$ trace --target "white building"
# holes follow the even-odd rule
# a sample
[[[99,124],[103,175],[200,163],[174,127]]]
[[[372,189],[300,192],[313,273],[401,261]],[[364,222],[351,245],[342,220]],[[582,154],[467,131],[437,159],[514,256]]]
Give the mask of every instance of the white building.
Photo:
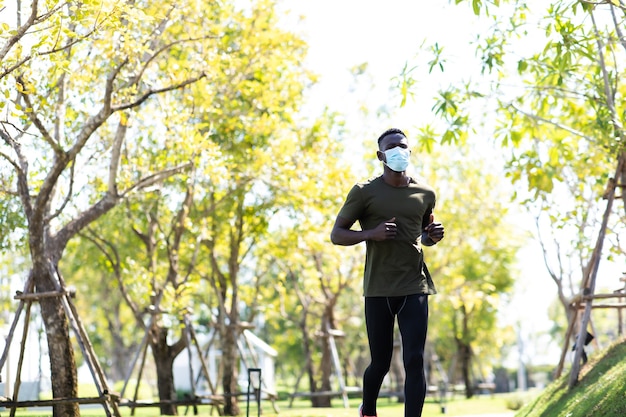
[[[277,355],[277,351],[249,330],[244,330],[238,342],[239,352],[241,356],[239,378],[239,385],[242,392],[247,392],[248,386],[248,369],[261,369],[262,391],[266,394],[276,392],[275,369],[275,359]],[[190,364],[189,352],[184,352],[177,357],[174,362],[174,377],[176,389],[192,392],[192,381],[198,381],[198,375],[202,375],[202,365],[196,349],[192,347]],[[213,333],[208,335],[198,335],[198,342],[205,355],[205,362],[211,382],[217,393],[221,391],[220,381],[218,381],[218,371],[221,358],[221,350],[212,343],[207,351],[206,347],[215,335]],[[210,394],[211,392],[208,382],[203,376],[196,385],[196,395]],[[259,376],[255,372],[252,377]],[[256,385],[253,380],[252,386]]]

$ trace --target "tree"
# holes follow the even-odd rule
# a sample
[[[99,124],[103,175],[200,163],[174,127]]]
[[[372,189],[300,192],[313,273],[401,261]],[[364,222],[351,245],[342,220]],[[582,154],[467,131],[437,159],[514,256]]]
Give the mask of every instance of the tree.
[[[311,396],[312,407],[331,407],[332,392],[340,392],[331,383],[338,373],[343,373],[344,369],[338,369],[339,364],[334,362],[333,356],[337,350],[337,344],[347,332],[349,320],[356,314],[353,302],[347,301],[346,296],[357,297],[358,292],[355,288],[362,271],[362,257],[353,251],[347,249],[348,255],[337,250],[330,250],[327,246],[329,219],[333,218],[328,215],[323,223],[319,224],[304,219],[274,244],[283,250],[274,252],[279,256],[275,261],[279,270],[285,290],[292,295],[292,300],[284,301],[294,305],[281,311],[289,311],[288,319],[296,323],[300,333],[304,363],[300,375],[306,374],[310,392],[315,394]],[[344,350],[342,360],[350,353]]]
[[[107,239],[93,231],[87,236],[105,255],[125,304],[132,312],[136,327],[145,331],[156,368],[158,395],[161,402],[160,409],[162,415],[177,415],[175,391],[173,361],[188,345],[186,327],[191,298],[197,288],[197,276],[189,272],[195,268],[198,261],[193,249],[186,246],[194,241],[187,239],[190,207],[193,202],[195,188],[193,175],[188,179],[181,201],[177,204],[170,201],[157,189],[139,201],[128,202],[128,220],[116,224],[123,231],[122,225],[127,225],[125,234],[118,235],[117,240]],[[118,324],[113,321],[117,315],[108,316],[110,325]],[[133,237],[134,241],[120,245],[122,241]],[[119,335],[121,329],[115,329],[114,335]],[[129,249],[134,244],[139,250]],[[120,246],[125,249],[122,254]]]
[[[79,237],[70,241],[63,258],[63,273],[72,277],[72,284],[80,296],[75,299],[76,307],[81,317],[104,372],[110,381],[120,381],[126,378],[140,341],[137,336],[137,328],[132,310],[127,307],[118,285],[123,273],[126,250],[126,235],[123,227],[116,228],[115,232],[108,234],[99,227],[100,223],[96,222],[80,233]],[[108,223],[123,226],[127,220],[121,211],[116,209],[103,217]]]
[[[335,115],[329,114],[327,120],[321,118],[301,139],[295,163],[284,175],[291,179],[289,189],[285,197],[291,203],[280,212],[281,221],[275,225],[274,239],[263,243],[260,248],[261,252],[272,256],[259,258],[263,264],[268,264],[272,273],[281,283],[277,311],[284,314],[285,325],[299,335],[280,339],[282,344],[293,345],[293,339],[297,337],[300,360],[294,373],[299,375],[294,384],[297,390],[302,376],[306,376],[310,392],[315,394],[310,397],[313,407],[330,407],[333,394],[339,391],[333,385],[334,376],[343,371],[334,363],[333,355],[341,351],[340,361],[344,363],[350,352],[345,347],[342,335],[350,332],[350,322],[362,308],[355,309],[354,299],[360,291],[363,255],[358,248],[338,248],[330,243],[329,236],[335,216],[352,181],[349,170],[343,169],[341,161],[345,157],[341,138],[345,133],[339,129],[335,131]],[[365,344],[361,340],[356,343],[362,350]]]
[[[188,345],[188,327],[200,287],[198,274],[194,272],[203,261],[199,258],[198,231],[194,226],[199,220],[191,217],[194,202],[202,192],[198,177],[212,178],[217,175],[214,162],[209,162],[215,155],[215,145],[198,133],[197,126],[186,122],[195,114],[192,106],[180,108],[180,98],[173,95],[161,100],[157,107],[163,106],[165,115],[162,125],[155,128],[149,123],[134,127],[144,133],[144,138],[132,143],[139,149],[127,172],[128,176],[141,176],[141,172],[166,161],[171,164],[187,160],[191,167],[183,174],[166,179],[140,195],[128,197],[122,206],[117,207],[82,232],[65,264],[72,269],[77,282],[90,289],[92,303],[82,303],[87,311],[99,310],[98,314],[87,313],[92,328],[96,328],[98,322],[105,322],[109,332],[100,352],[112,359],[112,366],[121,361],[120,369],[111,368],[109,376],[117,380],[128,377],[130,357],[135,354],[144,334],[154,361],[161,414],[177,414],[173,364],[176,358]],[[181,141],[174,151],[164,152],[158,131],[164,129],[169,133],[164,142],[165,149],[171,148],[174,138]],[[94,284],[93,274],[107,278]],[[108,301],[103,304],[98,302],[102,297]],[[102,331],[96,338],[106,338]],[[157,114],[158,108],[149,108]],[[137,329],[143,330],[142,334],[137,334]]]
[[[262,1],[251,5],[232,16],[213,53],[218,57],[205,83],[198,83],[161,99],[158,103],[147,103],[151,117],[137,121],[134,128],[143,134],[130,144],[134,152],[127,156],[130,165],[123,178],[130,180],[147,168],[168,161],[189,164],[187,182],[194,185],[192,194],[181,187],[181,176],[160,186],[158,193],[130,200],[127,205],[133,214],[134,230],[146,247],[146,255],[140,255],[124,246],[124,254],[114,248],[129,236],[120,237],[117,229],[110,229],[110,217],[92,228],[91,239],[107,253],[111,272],[117,277],[120,270],[119,283],[140,327],[147,326],[141,317],[146,307],[159,310],[160,303],[170,304],[158,294],[178,296],[190,286],[176,287],[190,276],[203,281],[195,284],[198,295],[187,302],[207,311],[215,320],[212,324],[218,332],[222,355],[221,384],[225,399],[225,415],[239,414],[238,397],[241,391],[238,383],[239,357],[237,343],[241,330],[248,325],[241,317],[246,311],[252,314],[264,272],[256,267],[253,252],[258,242],[267,238],[267,225],[274,214],[291,202],[286,196],[290,177],[283,173],[292,166],[298,152],[305,154],[316,150],[298,144],[300,132],[294,127],[303,89],[310,78],[301,65],[305,47],[301,40],[278,27],[272,2]],[[172,398],[171,363],[182,347],[182,339],[168,344],[167,330],[177,330],[175,326],[152,322],[153,334],[162,336],[150,340],[153,351],[163,351],[155,360],[164,373],[159,379],[161,400]],[[130,275],[154,278],[144,282],[146,292],[127,295],[129,283],[125,270],[132,271]],[[154,126],[154,114],[163,115],[164,122]],[[178,223],[169,225],[168,216],[180,219]],[[180,202],[184,202],[176,217],[174,208]],[[161,381],[169,381],[170,385],[161,389]],[[116,227],[127,223],[117,220]],[[143,217],[138,213],[148,210]]]
[[[592,254],[595,241],[590,236],[603,236],[601,214],[606,205],[603,198],[615,184],[623,184],[626,179],[624,171],[616,172],[618,166],[624,167],[625,149],[623,100],[619,99],[623,93],[624,42],[623,37],[624,5],[620,2],[554,1],[547,5],[519,1],[501,9],[474,7],[474,13],[485,19],[491,18],[490,30],[481,34],[475,44],[478,62],[475,73],[441,90],[435,108],[444,125],[440,136],[445,143],[460,143],[468,138],[467,132],[481,125],[499,140],[501,146],[511,151],[506,171],[523,205],[538,214],[541,236],[548,236],[542,229],[547,227],[559,236],[558,245],[550,247],[547,239],[542,241],[547,266],[567,312],[573,299],[564,290],[569,275],[588,276],[597,269]],[[607,257],[623,256],[618,237],[623,230],[623,217],[616,206],[608,224],[606,239],[614,244]],[[445,61],[438,50],[431,62],[441,63]],[[578,260],[570,265],[563,261],[571,257]]]
[[[452,380],[461,379],[466,386],[466,397],[472,397],[478,379],[485,379],[484,373],[507,344],[506,331],[499,329],[498,312],[512,290],[517,274],[514,267],[517,251],[522,243],[510,221],[511,215],[506,207],[508,200],[501,179],[493,173],[494,167],[484,162],[466,147],[446,155],[440,147],[435,147],[427,157],[421,157],[422,165],[420,169],[429,184],[433,185],[438,192],[438,201],[434,212],[436,220],[442,222],[446,228],[446,237],[437,246],[425,249],[425,258],[434,280],[439,294],[433,296],[430,316],[429,341],[437,355],[450,370]]]
[[[542,137],[511,160],[512,179],[518,179],[520,173],[525,173],[531,188],[537,191],[537,202],[527,204],[537,206],[539,216],[549,219],[550,229],[543,233],[538,229],[547,269],[555,284],[566,315],[570,321],[575,320],[578,313],[572,306],[573,301],[580,296],[578,286],[565,287],[567,277],[585,276],[593,265],[592,252],[595,241],[588,237],[599,234],[606,190],[612,181],[609,177],[615,170],[618,160],[624,159],[621,106],[614,98],[619,92],[619,68],[624,56],[622,47],[611,39],[620,33],[620,26],[613,8],[613,23],[606,19],[608,10],[602,11],[599,6],[588,7],[584,2],[570,7],[563,3],[556,3],[545,19],[550,41],[543,52],[520,60],[519,74],[533,86],[523,95],[510,102],[508,111],[503,112],[510,126],[515,126],[511,135],[522,137]],[[608,241],[618,239],[621,221],[619,216],[614,216],[609,227]],[[560,235],[561,242],[554,239],[551,246],[543,239],[551,230]],[[570,237],[570,245],[562,245],[563,234]],[[576,10],[589,18],[587,22],[575,15]],[[568,266],[567,259],[576,259],[575,263]],[[616,253],[614,249],[610,249],[610,257]],[[612,24],[616,34],[610,33]]]
[[[233,66],[214,84],[195,91],[192,98],[197,106],[204,106],[205,111],[197,114],[196,120],[201,130],[219,149],[220,175],[201,181],[203,195],[194,204],[193,215],[198,221],[197,235],[201,246],[200,258],[206,260],[208,268],[197,271],[210,289],[217,302],[215,324],[221,344],[222,388],[225,395],[225,415],[236,415],[240,412],[237,400],[239,360],[236,342],[245,324],[241,319],[243,299],[254,300],[259,285],[268,270],[256,266],[254,252],[260,242],[271,238],[269,226],[273,218],[292,202],[288,199],[290,182],[300,174],[293,168],[301,151],[305,156],[316,150],[300,144],[301,136],[307,129],[298,129],[296,117],[302,102],[302,93],[312,77],[302,65],[306,47],[303,41],[294,35],[280,29],[272,2],[262,1],[243,16],[230,45],[233,50]]]
[[[212,63],[204,51],[220,51],[220,36],[227,32],[229,9],[212,3],[184,2],[135,3],[124,5],[114,2],[78,4],[55,2],[44,5],[32,0],[27,12],[18,1],[13,22],[2,24],[3,42],[0,48],[0,87],[7,100],[0,103],[6,115],[0,122],[2,173],[3,196],[20,202],[32,265],[29,275],[38,294],[63,289],[62,277],[58,276],[58,266],[68,242],[82,230],[130,195],[186,169],[189,163],[170,164],[166,159],[139,177],[125,177],[124,172],[133,149],[125,146],[133,118],[140,116],[143,105],[153,98],[192,85],[205,77]],[[66,313],[59,298],[49,297],[40,300],[51,361],[53,395],[57,398],[76,398],[76,369]],[[79,414],[77,403],[54,405],[54,416],[74,416]]]

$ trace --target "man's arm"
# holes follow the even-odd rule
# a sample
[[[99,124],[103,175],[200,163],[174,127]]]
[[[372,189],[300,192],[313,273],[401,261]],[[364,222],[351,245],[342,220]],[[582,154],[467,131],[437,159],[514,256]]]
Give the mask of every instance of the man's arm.
[[[330,239],[333,244],[343,246],[348,246],[357,244],[367,240],[371,240],[380,241],[395,238],[397,231],[397,226],[395,222],[395,217],[387,221],[380,223],[376,228],[367,230],[352,230],[351,228],[355,222],[345,218],[338,216],[332,229]]]

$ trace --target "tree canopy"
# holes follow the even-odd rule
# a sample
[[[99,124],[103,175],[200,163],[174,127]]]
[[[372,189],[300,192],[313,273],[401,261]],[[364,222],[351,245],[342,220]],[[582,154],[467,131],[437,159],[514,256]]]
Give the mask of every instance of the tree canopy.
[[[310,390],[329,390],[333,379],[329,331],[342,331],[349,336],[338,343],[347,372],[357,374],[365,352],[360,305],[362,251],[333,247],[327,239],[335,216],[349,187],[365,172],[376,176],[380,167],[372,158],[361,161],[337,113],[301,114],[304,94],[316,77],[305,68],[306,42],[280,27],[273,1],[195,2],[183,0],[121,4],[117,2],[44,3],[34,0],[6,10],[10,21],[0,25],[0,91],[7,100],[0,102],[0,229],[0,249],[28,248],[30,273],[37,293],[59,290],[59,275],[81,290],[78,305],[108,374],[123,378],[129,359],[138,348],[137,328],[147,334],[156,364],[160,399],[172,400],[176,395],[172,381],[172,363],[185,346],[185,317],[219,333],[221,355],[220,391],[226,395],[225,414],[238,414],[238,341],[242,328],[262,323],[266,337],[280,345],[287,373],[306,363]],[[418,131],[414,145],[430,157],[416,159],[416,175],[424,176],[440,194],[436,215],[449,229],[440,247],[428,250],[429,263],[441,293],[434,302],[433,349],[443,356],[457,357],[469,392],[471,367],[508,342],[505,336],[494,345],[485,335],[497,330],[497,311],[516,279],[513,263],[518,244],[506,222],[507,213],[499,179],[468,155],[476,149],[466,144],[474,115],[469,101],[489,95],[470,84],[443,92],[435,112],[447,125],[443,131],[429,125]],[[502,144],[517,144],[508,166],[511,179],[528,182],[531,192],[548,202],[555,183],[565,178],[568,167],[583,179],[597,174],[604,161],[598,149],[579,162],[580,144],[516,110],[528,104],[550,113],[555,94],[499,98],[501,122],[496,133]],[[56,397],[76,397],[76,361],[67,317],[57,297],[42,301]],[[500,75],[497,36],[484,40],[485,72]],[[542,73],[542,57],[519,66],[521,74],[559,83]],[[576,128],[584,131],[594,119],[576,106],[563,105],[560,113],[583,118]],[[500,2],[474,1],[472,12],[489,15]],[[78,415],[77,406],[56,405],[54,415]],[[459,148],[448,155],[433,143],[438,138]],[[553,138],[554,143],[521,142],[525,136]],[[567,165],[552,148],[562,145],[573,164]],[[601,125],[608,129],[611,119],[604,114]],[[163,406],[161,412],[175,414],[176,408]],[[510,22],[522,21],[521,8]],[[496,75],[492,86],[503,85]]]

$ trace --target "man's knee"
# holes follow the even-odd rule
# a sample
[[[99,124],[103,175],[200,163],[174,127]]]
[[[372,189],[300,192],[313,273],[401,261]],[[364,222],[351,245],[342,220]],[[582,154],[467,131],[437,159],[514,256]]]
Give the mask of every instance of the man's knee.
[[[373,362],[369,364],[368,370],[372,373],[378,375],[386,375],[390,370],[390,362]]]
[[[423,352],[413,352],[415,353],[405,354],[404,357],[404,365],[406,373],[417,370],[422,370],[424,365],[424,359]]]

